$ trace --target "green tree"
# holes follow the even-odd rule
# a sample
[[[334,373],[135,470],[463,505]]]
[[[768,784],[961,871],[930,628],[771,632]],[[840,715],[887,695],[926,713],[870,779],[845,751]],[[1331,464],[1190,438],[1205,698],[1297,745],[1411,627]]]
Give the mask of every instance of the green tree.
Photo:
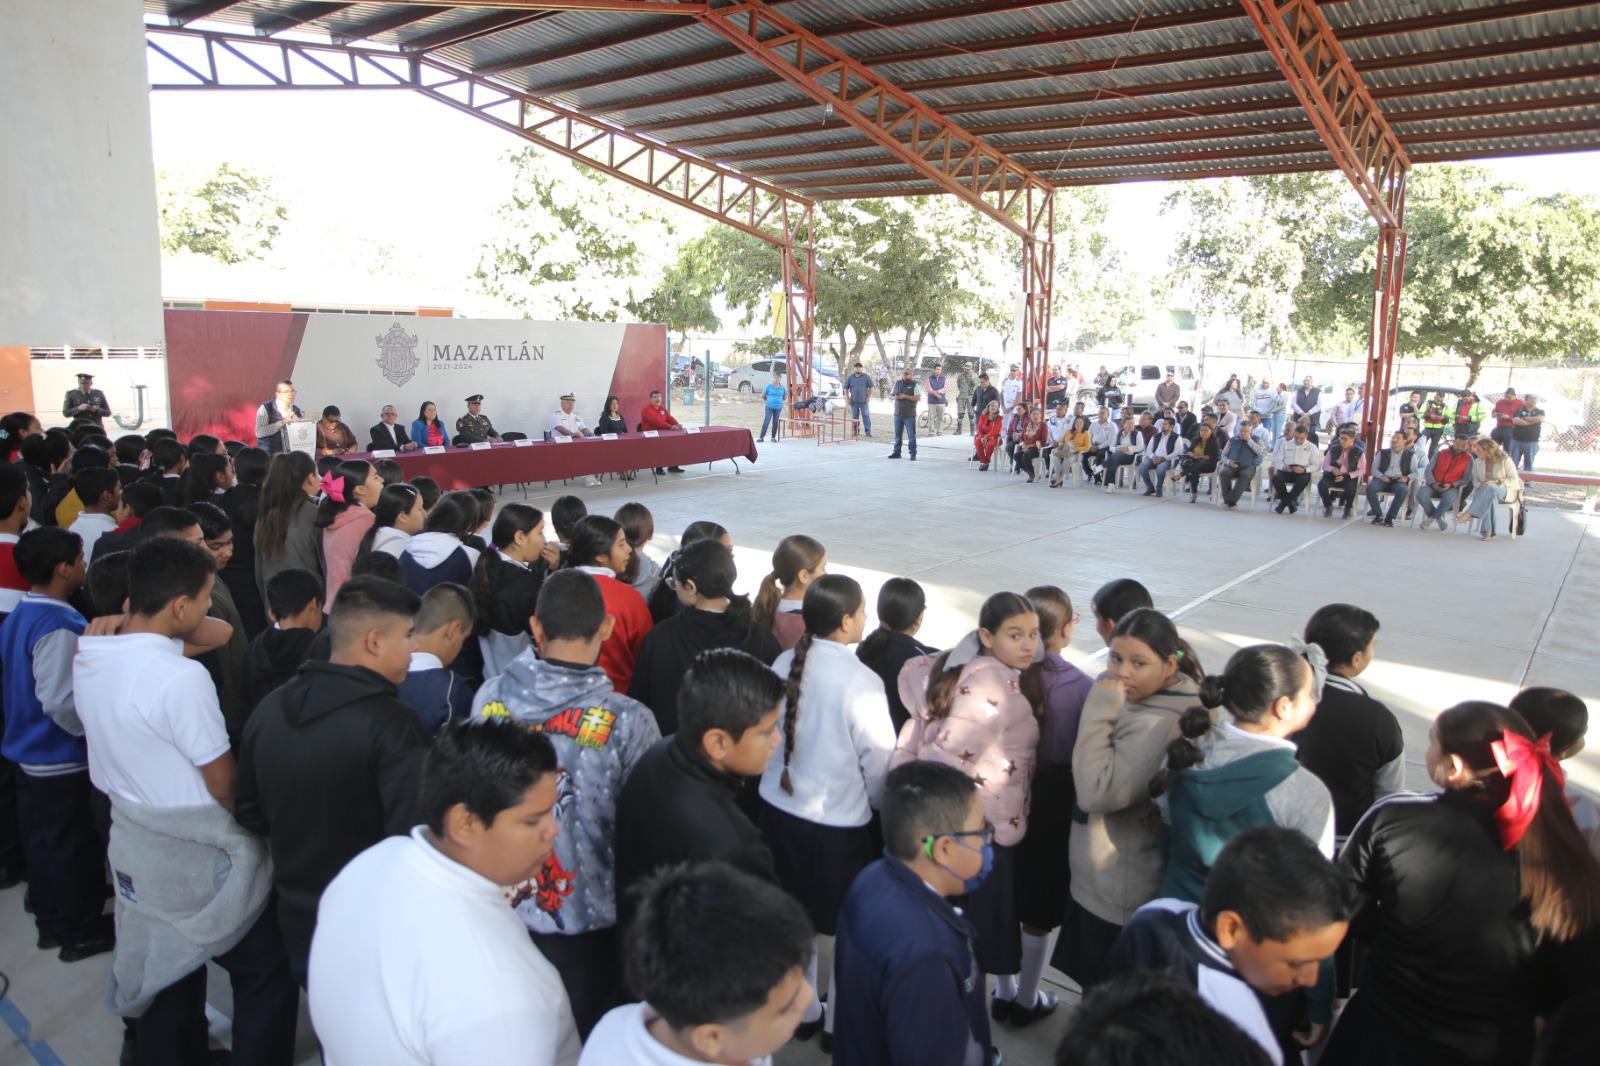
[[[695,289],[685,274],[668,280],[667,272],[684,240],[699,231],[698,217],[587,167],[569,163],[529,146],[509,156],[516,170],[509,201],[496,212],[503,229],[482,251],[475,277],[482,291],[519,309],[527,316],[616,322],[652,295],[651,278],[670,288],[651,308],[673,316],[670,326],[683,331],[707,320],[708,309],[697,301]]]
[[[1201,311],[1237,318],[1247,333],[1263,338],[1274,357],[1294,335],[1295,294],[1307,274],[1305,252],[1267,208],[1267,195],[1262,188],[1237,179],[1187,183],[1165,201],[1164,213],[1183,212],[1178,244],[1171,261],[1180,278],[1190,283]]]
[[[1431,166],[1416,168],[1409,183],[1406,225],[1409,235],[1399,343],[1403,349],[1455,354],[1468,365],[1470,388],[1488,359],[1554,360],[1593,357],[1600,348],[1600,205],[1592,199],[1561,194],[1533,199],[1514,187],[1494,183],[1486,172],[1476,167]]]
[[[200,181],[188,181],[167,172],[158,176],[158,192],[161,247],[170,254],[186,250],[230,265],[266,258],[289,216],[287,209],[273,193],[269,177],[225,163]]]

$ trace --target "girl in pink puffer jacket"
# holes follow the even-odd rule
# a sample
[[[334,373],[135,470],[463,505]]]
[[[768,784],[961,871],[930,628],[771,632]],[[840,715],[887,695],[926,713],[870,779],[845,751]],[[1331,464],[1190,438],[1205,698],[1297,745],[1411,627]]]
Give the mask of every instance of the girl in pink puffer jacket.
[[[976,957],[984,971],[1010,979],[1012,988],[1022,963],[1020,927],[1015,910],[1014,847],[1025,834],[1029,791],[1040,735],[1037,715],[1043,703],[1043,680],[1035,656],[1040,640],[1038,618],[1027,598],[1005,591],[989,597],[980,611],[979,628],[948,653],[909,660],[899,675],[899,693],[912,718],[903,726],[890,767],[915,759],[939,762],[959,769],[974,779],[993,835],[991,863],[985,862],[986,876],[960,904],[977,931]]]

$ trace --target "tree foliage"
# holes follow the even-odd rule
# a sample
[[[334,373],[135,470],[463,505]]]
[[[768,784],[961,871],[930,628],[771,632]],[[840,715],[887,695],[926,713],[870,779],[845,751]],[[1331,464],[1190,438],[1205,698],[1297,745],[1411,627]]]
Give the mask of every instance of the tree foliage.
[[[186,180],[167,172],[158,176],[158,192],[161,247],[169,253],[188,251],[231,265],[266,258],[289,216],[287,209],[274,195],[269,177],[224,163],[200,181]]]
[[[1600,206],[1591,199],[1566,195],[1534,198],[1517,186],[1496,183],[1482,167],[1430,165],[1415,167],[1409,179],[1405,222],[1408,238],[1398,344],[1400,351],[1456,357],[1468,364],[1470,385],[1489,358],[1540,360],[1591,358],[1600,348]],[[1372,308],[1377,225],[1336,174],[1322,174],[1197,183],[1176,193],[1168,205],[1188,209],[1173,265],[1192,281],[1203,309],[1236,315],[1248,331],[1266,340],[1271,351],[1365,348]]]
[[[484,293],[503,300],[529,317],[613,321],[632,314],[630,307],[653,295],[648,285],[665,276],[695,217],[592,169],[560,160],[529,146],[510,156],[516,172],[509,201],[496,212],[503,230],[482,252],[475,277]],[[692,287],[684,287],[681,277],[657,305],[674,311],[679,323],[707,322],[703,308],[696,307]]]

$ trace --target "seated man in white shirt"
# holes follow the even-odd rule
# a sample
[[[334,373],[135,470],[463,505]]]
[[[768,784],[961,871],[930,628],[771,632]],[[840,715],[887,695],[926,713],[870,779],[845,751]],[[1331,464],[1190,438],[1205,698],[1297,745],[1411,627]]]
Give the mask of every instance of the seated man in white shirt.
[[[560,409],[551,415],[549,435],[552,440],[563,438],[585,438],[593,436],[593,432],[587,425],[583,418],[575,412],[575,395],[569,392],[560,396]],[[601,484],[598,478],[590,476],[583,479],[585,485],[592,487]]]
[[[1107,456],[1117,443],[1118,435],[1118,428],[1112,419],[1110,409],[1103,406],[1097,413],[1095,420],[1090,423],[1091,450],[1085,462],[1085,471],[1091,471],[1094,484],[1101,485]]]
[[[352,859],[322,893],[310,955],[309,1009],[328,1066],[375,1063],[493,1066],[574,1066],[580,1042],[560,976],[529,939],[523,924],[505,900],[501,887],[533,878],[550,855],[557,835],[558,763],[550,738],[507,720],[487,720],[452,725],[435,740],[424,764],[418,811],[424,821],[407,836],[387,838]]]
[[[1063,461],[1070,462],[1072,457],[1070,448],[1062,448],[1070,432],[1074,417],[1067,413],[1067,406],[1064,399],[1046,420],[1048,442],[1041,457],[1043,467],[1048,470],[1052,484],[1059,482],[1061,477],[1060,465]]]
[[[625,941],[625,965],[630,989],[644,1000],[611,1010],[591,1033],[579,1066],[683,1066],[711,1062],[770,1066],[772,1054],[789,1042],[815,994],[804,975],[813,947],[811,924],[803,908],[781,889],[724,863],[710,863],[666,868],[639,887],[638,910]]]
[[[569,392],[560,396],[560,410],[552,413],[550,421],[550,433],[552,438],[560,436],[569,437],[587,437],[593,435],[583,418],[575,412],[575,394]]]
[[[132,1018],[140,1063],[194,1062],[193,1049],[206,1047],[206,966],[183,961],[209,957],[229,972],[233,991],[234,1064],[289,1066],[294,1060],[298,993],[270,897],[270,873],[265,846],[233,820],[235,768],[215,688],[204,666],[184,657],[184,642],[206,626],[216,567],[204,546],[165,535],[135,547],[128,565],[127,613],[116,636],[82,636],[72,670],[75,705],[87,740],[91,781],[111,798],[113,810],[109,857],[115,883],[118,939],[108,1000],[114,1011]]]

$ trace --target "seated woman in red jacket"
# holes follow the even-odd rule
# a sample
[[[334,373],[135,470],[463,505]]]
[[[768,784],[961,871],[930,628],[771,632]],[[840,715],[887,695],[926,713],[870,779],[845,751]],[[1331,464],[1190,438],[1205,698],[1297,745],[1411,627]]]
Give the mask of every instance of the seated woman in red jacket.
[[[998,401],[991,401],[979,417],[975,435],[975,451],[980,464],[980,470],[988,470],[993,452],[1001,439],[1003,420]]]
[[[1037,476],[1037,466],[1043,448],[1048,440],[1048,431],[1043,421],[1042,408],[1036,405],[1030,409],[1028,419],[1021,431],[1016,456],[1017,466],[1028,475],[1027,480],[1030,484],[1035,481]]]

